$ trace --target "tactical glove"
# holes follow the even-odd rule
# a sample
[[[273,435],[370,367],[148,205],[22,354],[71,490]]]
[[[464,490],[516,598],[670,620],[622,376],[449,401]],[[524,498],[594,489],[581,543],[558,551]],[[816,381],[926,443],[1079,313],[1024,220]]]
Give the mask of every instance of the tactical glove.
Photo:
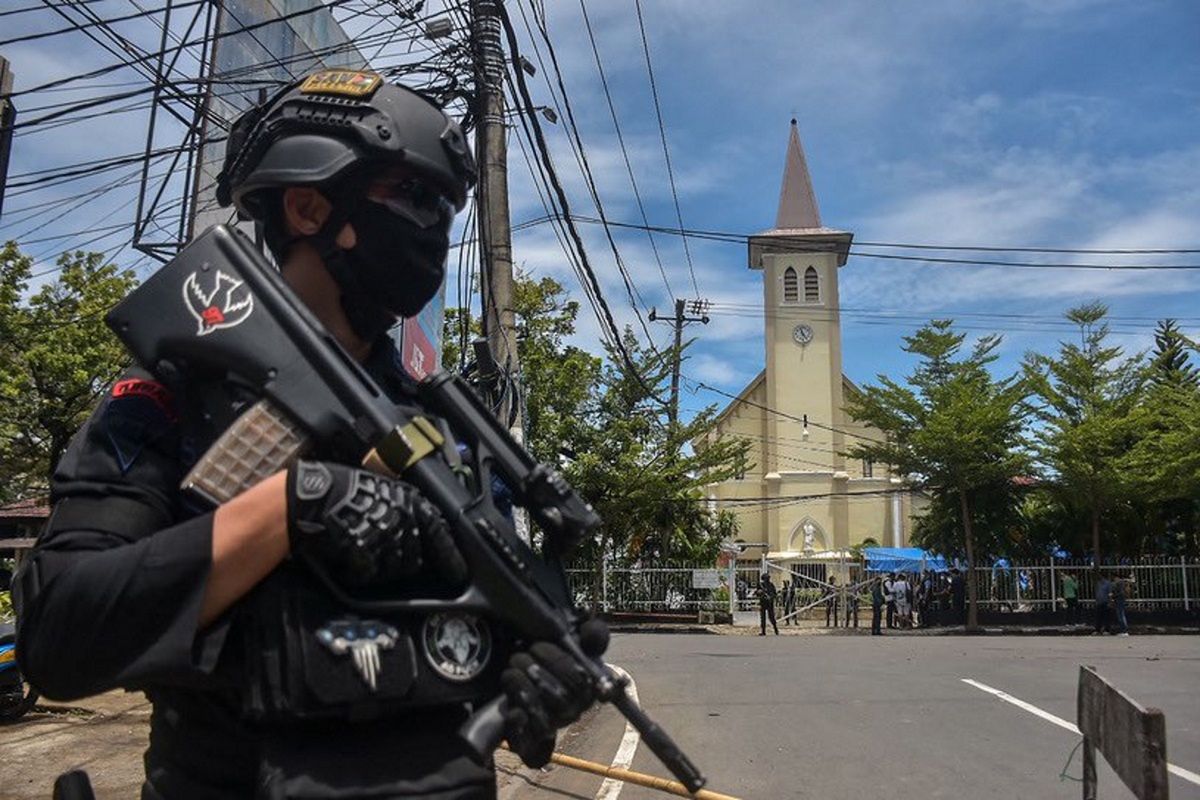
[[[366,586],[411,577],[428,570],[452,586],[461,586],[467,579],[467,567],[441,514],[415,487],[401,481],[337,463],[299,461],[289,469],[287,479],[288,532],[292,553],[314,560],[347,586]]]
[[[551,642],[535,642],[527,651],[515,653],[501,676],[501,684],[508,700],[508,709],[505,715],[505,735],[509,745],[530,768],[537,768],[547,764],[554,749],[557,730],[575,722],[596,700],[594,679],[565,651]],[[584,652],[598,658],[607,649],[609,634],[607,626],[599,619],[590,619],[581,626],[580,639]]]

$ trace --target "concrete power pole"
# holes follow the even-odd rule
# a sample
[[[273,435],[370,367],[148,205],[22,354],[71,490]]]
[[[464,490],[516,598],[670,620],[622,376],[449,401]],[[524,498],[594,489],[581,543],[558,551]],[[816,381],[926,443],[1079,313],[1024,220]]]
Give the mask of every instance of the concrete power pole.
[[[652,321],[663,321],[671,324],[674,330],[674,343],[669,418],[672,427],[678,422],[679,384],[681,361],[682,330],[685,324],[691,322],[700,322],[706,325],[710,320],[706,313],[708,305],[706,301],[697,299],[692,301],[692,312],[698,316],[685,316],[686,300],[676,298],[674,308],[674,317],[662,318],[657,315],[656,310],[652,308],[649,318]]]
[[[12,146],[16,112],[11,100],[7,96],[12,92],[13,84],[13,74],[6,59],[0,56],[0,215],[2,211],[7,177],[7,170]]]
[[[481,290],[484,328],[489,350],[504,382],[501,386],[498,416],[503,423],[512,418],[511,433],[519,443],[524,443],[523,420],[523,402],[519,382],[511,376],[519,375],[519,359],[513,298],[513,267],[507,175],[507,142],[505,122],[505,98],[503,85],[506,68],[501,42],[501,20],[497,4],[504,0],[471,0],[472,39],[476,78],[476,155],[480,173],[476,190],[478,227],[483,279]],[[517,534],[527,542],[531,541],[528,521],[523,509],[515,509],[514,520]]]
[[[483,264],[482,306],[488,345],[495,362],[502,372],[513,375],[519,368],[513,300],[513,271],[507,176],[507,150],[503,80],[505,73],[504,55],[500,43],[501,23],[496,4],[501,0],[471,0],[473,41],[476,65],[477,109],[476,149],[480,172],[477,188],[478,228]],[[510,393],[499,414],[503,421],[516,411],[516,429],[521,427],[519,399]]]

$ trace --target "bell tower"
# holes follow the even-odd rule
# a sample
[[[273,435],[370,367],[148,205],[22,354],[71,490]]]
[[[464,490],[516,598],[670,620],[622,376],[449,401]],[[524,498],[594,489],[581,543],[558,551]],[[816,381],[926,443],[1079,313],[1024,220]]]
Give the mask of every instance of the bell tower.
[[[763,466],[767,481],[778,480],[780,475],[807,473],[827,479],[844,476],[844,458],[838,453],[846,448],[841,433],[829,429],[843,427],[843,388],[839,304],[838,269],[845,264],[853,234],[823,226],[795,119],[791,123],[775,227],[749,238],[749,268],[763,272],[766,393],[766,405],[780,413],[766,413],[767,439]]]

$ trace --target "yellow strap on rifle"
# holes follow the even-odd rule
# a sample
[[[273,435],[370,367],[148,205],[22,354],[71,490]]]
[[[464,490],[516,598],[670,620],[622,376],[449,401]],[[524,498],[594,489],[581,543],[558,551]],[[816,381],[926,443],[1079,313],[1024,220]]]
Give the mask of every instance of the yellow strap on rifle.
[[[435,425],[424,417],[414,417],[410,422],[403,426],[393,429],[363,460],[364,467],[380,472],[400,474],[419,461],[437,450],[444,444],[445,439]]]

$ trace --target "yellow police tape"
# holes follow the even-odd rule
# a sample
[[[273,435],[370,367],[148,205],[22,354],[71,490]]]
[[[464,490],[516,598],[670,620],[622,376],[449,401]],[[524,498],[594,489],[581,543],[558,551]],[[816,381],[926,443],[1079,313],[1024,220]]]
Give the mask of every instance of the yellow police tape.
[[[566,767],[660,791],[677,796],[702,800],[739,800],[739,798],[704,789],[694,794],[690,792],[680,783],[666,779],[614,766],[606,766],[600,763],[592,762],[555,752],[551,756],[551,762]],[[509,749],[506,743],[502,743],[502,748]]]

